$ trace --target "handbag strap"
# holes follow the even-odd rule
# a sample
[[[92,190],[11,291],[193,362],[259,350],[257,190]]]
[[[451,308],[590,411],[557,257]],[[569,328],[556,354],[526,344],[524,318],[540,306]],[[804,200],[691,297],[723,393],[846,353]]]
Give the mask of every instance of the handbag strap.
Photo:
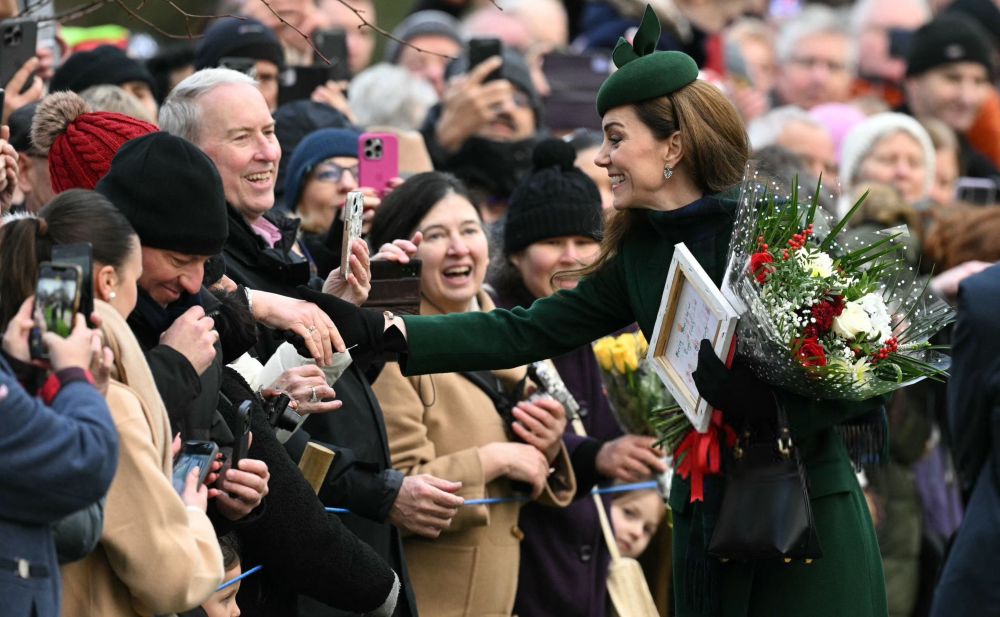
[[[790,457],[794,446],[791,436],[787,413],[784,406],[775,392],[771,391],[774,398],[777,418],[777,444],[779,452],[786,457]]]

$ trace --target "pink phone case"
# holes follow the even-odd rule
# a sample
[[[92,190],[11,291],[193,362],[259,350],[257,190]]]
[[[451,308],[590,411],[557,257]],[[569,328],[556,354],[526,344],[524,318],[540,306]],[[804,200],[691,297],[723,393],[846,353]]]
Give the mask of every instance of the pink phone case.
[[[359,187],[375,189],[380,197],[384,194],[390,180],[399,176],[399,148],[397,136],[391,133],[369,133],[365,132],[359,138],[358,148],[359,170]]]

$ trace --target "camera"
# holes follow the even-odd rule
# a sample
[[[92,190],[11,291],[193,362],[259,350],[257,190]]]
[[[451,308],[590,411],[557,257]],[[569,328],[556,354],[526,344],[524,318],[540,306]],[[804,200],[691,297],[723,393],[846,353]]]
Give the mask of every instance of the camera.
[[[585,412],[568,389],[553,364],[549,361],[538,361],[528,365],[528,376],[535,382],[539,389],[532,395],[531,400],[547,395],[562,404],[565,409],[568,419],[572,420],[578,416],[584,416]]]
[[[293,432],[297,429],[301,421],[302,417],[293,410],[289,408],[290,399],[287,394],[282,393],[273,398],[263,400],[263,406],[269,424],[277,430],[282,430]]]

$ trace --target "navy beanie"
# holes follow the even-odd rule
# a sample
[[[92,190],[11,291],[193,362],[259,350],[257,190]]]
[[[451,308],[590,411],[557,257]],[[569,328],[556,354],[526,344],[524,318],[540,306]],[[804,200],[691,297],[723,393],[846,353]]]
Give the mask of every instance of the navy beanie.
[[[292,154],[286,173],[285,184],[285,206],[290,211],[295,211],[308,174],[318,163],[333,157],[357,157],[360,133],[349,129],[335,129],[329,128],[312,132],[301,141]]]
[[[105,44],[90,51],[73,53],[55,72],[49,86],[49,93],[68,90],[79,93],[92,86],[101,85],[119,85],[134,81],[140,81],[149,85],[150,89],[154,88],[153,77],[144,65],[116,47]]]
[[[546,139],[537,144],[533,153],[533,170],[515,189],[509,198],[504,231],[504,254],[511,255],[538,241],[565,236],[585,236],[600,242],[603,234],[603,214],[600,194],[595,184],[587,175],[574,165],[576,154],[571,145],[559,139]]]
[[[192,143],[164,132],[155,132],[127,141],[114,157],[110,169],[94,189],[110,200],[125,216],[133,226],[143,246],[173,251],[190,255],[213,255],[219,253],[228,237],[228,216],[222,180],[212,160]]]
[[[259,21],[247,18],[225,18],[217,21],[207,28],[198,46],[194,62],[195,70],[217,67],[222,58],[231,57],[242,57],[257,60],[269,61],[277,66],[279,70],[284,68],[284,51],[275,33]]]
[[[907,58],[907,77],[919,76],[928,71],[951,63],[964,62],[977,63],[984,66],[990,79],[995,75],[994,57],[995,51],[989,34],[975,21],[958,12],[950,12],[940,15],[920,28],[914,33],[909,54]]]

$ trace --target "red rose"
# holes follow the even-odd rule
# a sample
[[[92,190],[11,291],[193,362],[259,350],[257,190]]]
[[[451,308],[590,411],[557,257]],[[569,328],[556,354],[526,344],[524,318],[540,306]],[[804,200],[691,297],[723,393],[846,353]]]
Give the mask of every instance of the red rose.
[[[822,301],[811,308],[811,316],[815,321],[815,325],[820,334],[827,332],[832,328],[832,324],[835,316],[840,314],[835,311],[835,307],[830,302]]]
[[[825,350],[822,345],[817,339],[811,338],[803,340],[798,352],[799,359],[803,366],[810,367],[818,366],[821,367],[827,365]]]
[[[768,275],[774,271],[773,267],[767,264],[773,263],[774,259],[770,253],[764,252],[753,253],[750,262],[750,270],[760,284],[766,283]]]
[[[820,334],[817,328],[814,324],[810,324],[804,328],[802,333],[802,337],[806,339],[818,339]]]
[[[833,316],[836,317],[841,315],[845,307],[846,303],[844,296],[838,295],[833,298]]]

